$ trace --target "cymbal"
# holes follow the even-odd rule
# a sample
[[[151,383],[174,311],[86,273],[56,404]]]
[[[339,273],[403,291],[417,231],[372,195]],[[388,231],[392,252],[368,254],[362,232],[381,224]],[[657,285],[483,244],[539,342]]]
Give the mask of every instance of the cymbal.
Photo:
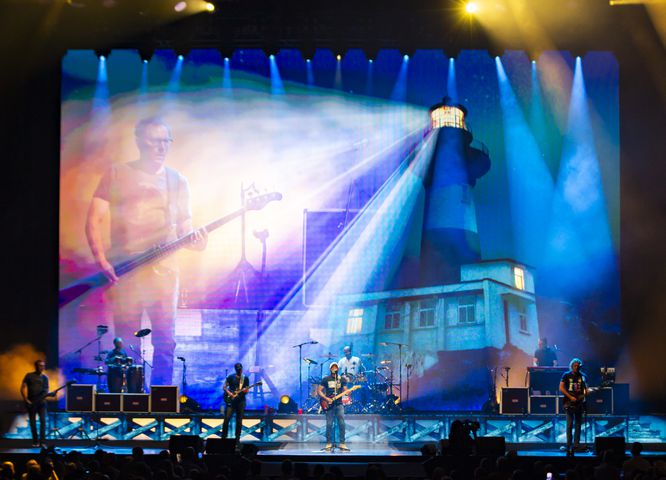
[[[388,370],[391,368],[388,366],[379,366],[381,367],[377,367],[376,370]]]
[[[143,329],[136,331],[134,334],[135,337],[140,338],[148,335],[151,333],[151,329]]]
[[[326,359],[332,359],[337,358],[337,355],[335,355],[329,352],[328,354],[322,356],[321,358]]]
[[[383,365],[388,365],[392,364],[392,361],[390,360],[384,360],[380,361],[380,364]]]
[[[359,356],[363,357],[370,358],[375,356],[375,354],[371,353],[365,353],[367,354],[362,354]]]

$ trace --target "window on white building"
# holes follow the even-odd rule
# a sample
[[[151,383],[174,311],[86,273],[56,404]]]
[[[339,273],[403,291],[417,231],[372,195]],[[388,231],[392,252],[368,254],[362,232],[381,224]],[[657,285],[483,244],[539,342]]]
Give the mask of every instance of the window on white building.
[[[402,305],[398,303],[391,303],[386,306],[386,309],[384,327],[387,330],[400,328],[401,319]]]
[[[351,309],[348,316],[347,323],[346,334],[357,334],[361,333],[362,329],[362,325],[364,309]]]
[[[435,308],[437,303],[437,299],[426,299],[419,301],[418,320],[418,327],[430,327],[434,326],[435,322]]]
[[[476,323],[475,309],[476,303],[476,296],[465,296],[459,298],[458,307],[458,324],[467,324]]]
[[[528,332],[528,323],[527,310],[527,306],[523,304],[518,304],[517,309],[518,316],[519,322],[519,327],[520,331],[524,332]]]
[[[523,268],[514,266],[513,268],[514,278],[514,284],[517,289],[524,290],[525,288],[525,277],[524,273],[525,273]]]

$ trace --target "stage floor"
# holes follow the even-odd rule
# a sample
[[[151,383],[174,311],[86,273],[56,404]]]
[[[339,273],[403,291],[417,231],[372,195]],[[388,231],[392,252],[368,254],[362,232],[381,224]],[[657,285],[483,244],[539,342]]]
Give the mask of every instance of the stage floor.
[[[347,442],[350,452],[344,452],[336,448],[331,452],[323,451],[324,443],[316,442],[299,443],[287,442],[283,443],[241,442],[241,448],[250,445],[256,447],[257,457],[264,461],[280,461],[285,458],[302,459],[313,457],[317,461],[345,457],[352,461],[364,458],[400,459],[402,461],[421,461],[423,457],[420,450],[424,444],[434,442],[392,443],[381,444],[361,442]],[[161,451],[168,448],[168,442],[140,441],[121,442],[117,441],[102,441],[96,444],[92,441],[76,440],[56,440],[47,442],[47,446],[61,453],[76,451],[86,454],[91,454],[100,449],[122,455],[130,454],[134,446],[142,446],[146,455],[156,455]],[[560,444],[522,444],[506,443],[506,451],[516,450],[519,456],[540,457],[564,457]],[[6,440],[0,440],[0,454],[39,454],[41,449],[32,447],[24,440]],[[644,444],[644,457],[666,457],[666,444]],[[581,457],[595,457],[594,444],[589,443],[587,452],[575,454]],[[625,454],[629,455],[629,444]]]

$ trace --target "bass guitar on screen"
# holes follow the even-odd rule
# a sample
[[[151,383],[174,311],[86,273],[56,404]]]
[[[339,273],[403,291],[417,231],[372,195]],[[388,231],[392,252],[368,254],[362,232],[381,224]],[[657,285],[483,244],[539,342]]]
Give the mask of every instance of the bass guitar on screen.
[[[142,253],[113,265],[116,274],[119,278],[146,264],[165,258],[193,242],[195,238],[195,231],[170,242],[153,247]],[[200,228],[196,231],[205,230],[208,234],[248,211],[263,209],[269,202],[282,200],[282,194],[274,192],[252,196],[247,199],[243,207]],[[65,306],[95,288],[108,284],[109,280],[104,274],[100,272],[79,280],[59,291],[59,308]]]

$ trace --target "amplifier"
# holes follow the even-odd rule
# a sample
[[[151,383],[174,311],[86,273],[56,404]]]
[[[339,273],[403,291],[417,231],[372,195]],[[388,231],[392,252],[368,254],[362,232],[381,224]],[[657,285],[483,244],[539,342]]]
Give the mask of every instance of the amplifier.
[[[98,393],[96,396],[95,407],[97,412],[122,412],[122,394],[118,393]]]
[[[501,414],[525,414],[529,412],[528,397],[528,388],[502,388],[501,393]]]
[[[123,411],[125,412],[148,413],[150,410],[150,394],[131,393],[123,394]]]
[[[76,384],[72,384],[67,387],[66,394],[66,411],[75,412],[93,412],[95,407],[94,402],[95,399],[96,385]]]
[[[530,395],[530,413],[536,415],[556,415],[558,410],[558,397],[553,395],[546,396]]]
[[[591,415],[609,415],[613,414],[613,388],[602,388],[589,394],[586,403],[587,409],[587,413]]]
[[[179,399],[179,393],[178,386],[150,386],[150,400],[151,412],[158,413],[178,413],[180,404]]]

